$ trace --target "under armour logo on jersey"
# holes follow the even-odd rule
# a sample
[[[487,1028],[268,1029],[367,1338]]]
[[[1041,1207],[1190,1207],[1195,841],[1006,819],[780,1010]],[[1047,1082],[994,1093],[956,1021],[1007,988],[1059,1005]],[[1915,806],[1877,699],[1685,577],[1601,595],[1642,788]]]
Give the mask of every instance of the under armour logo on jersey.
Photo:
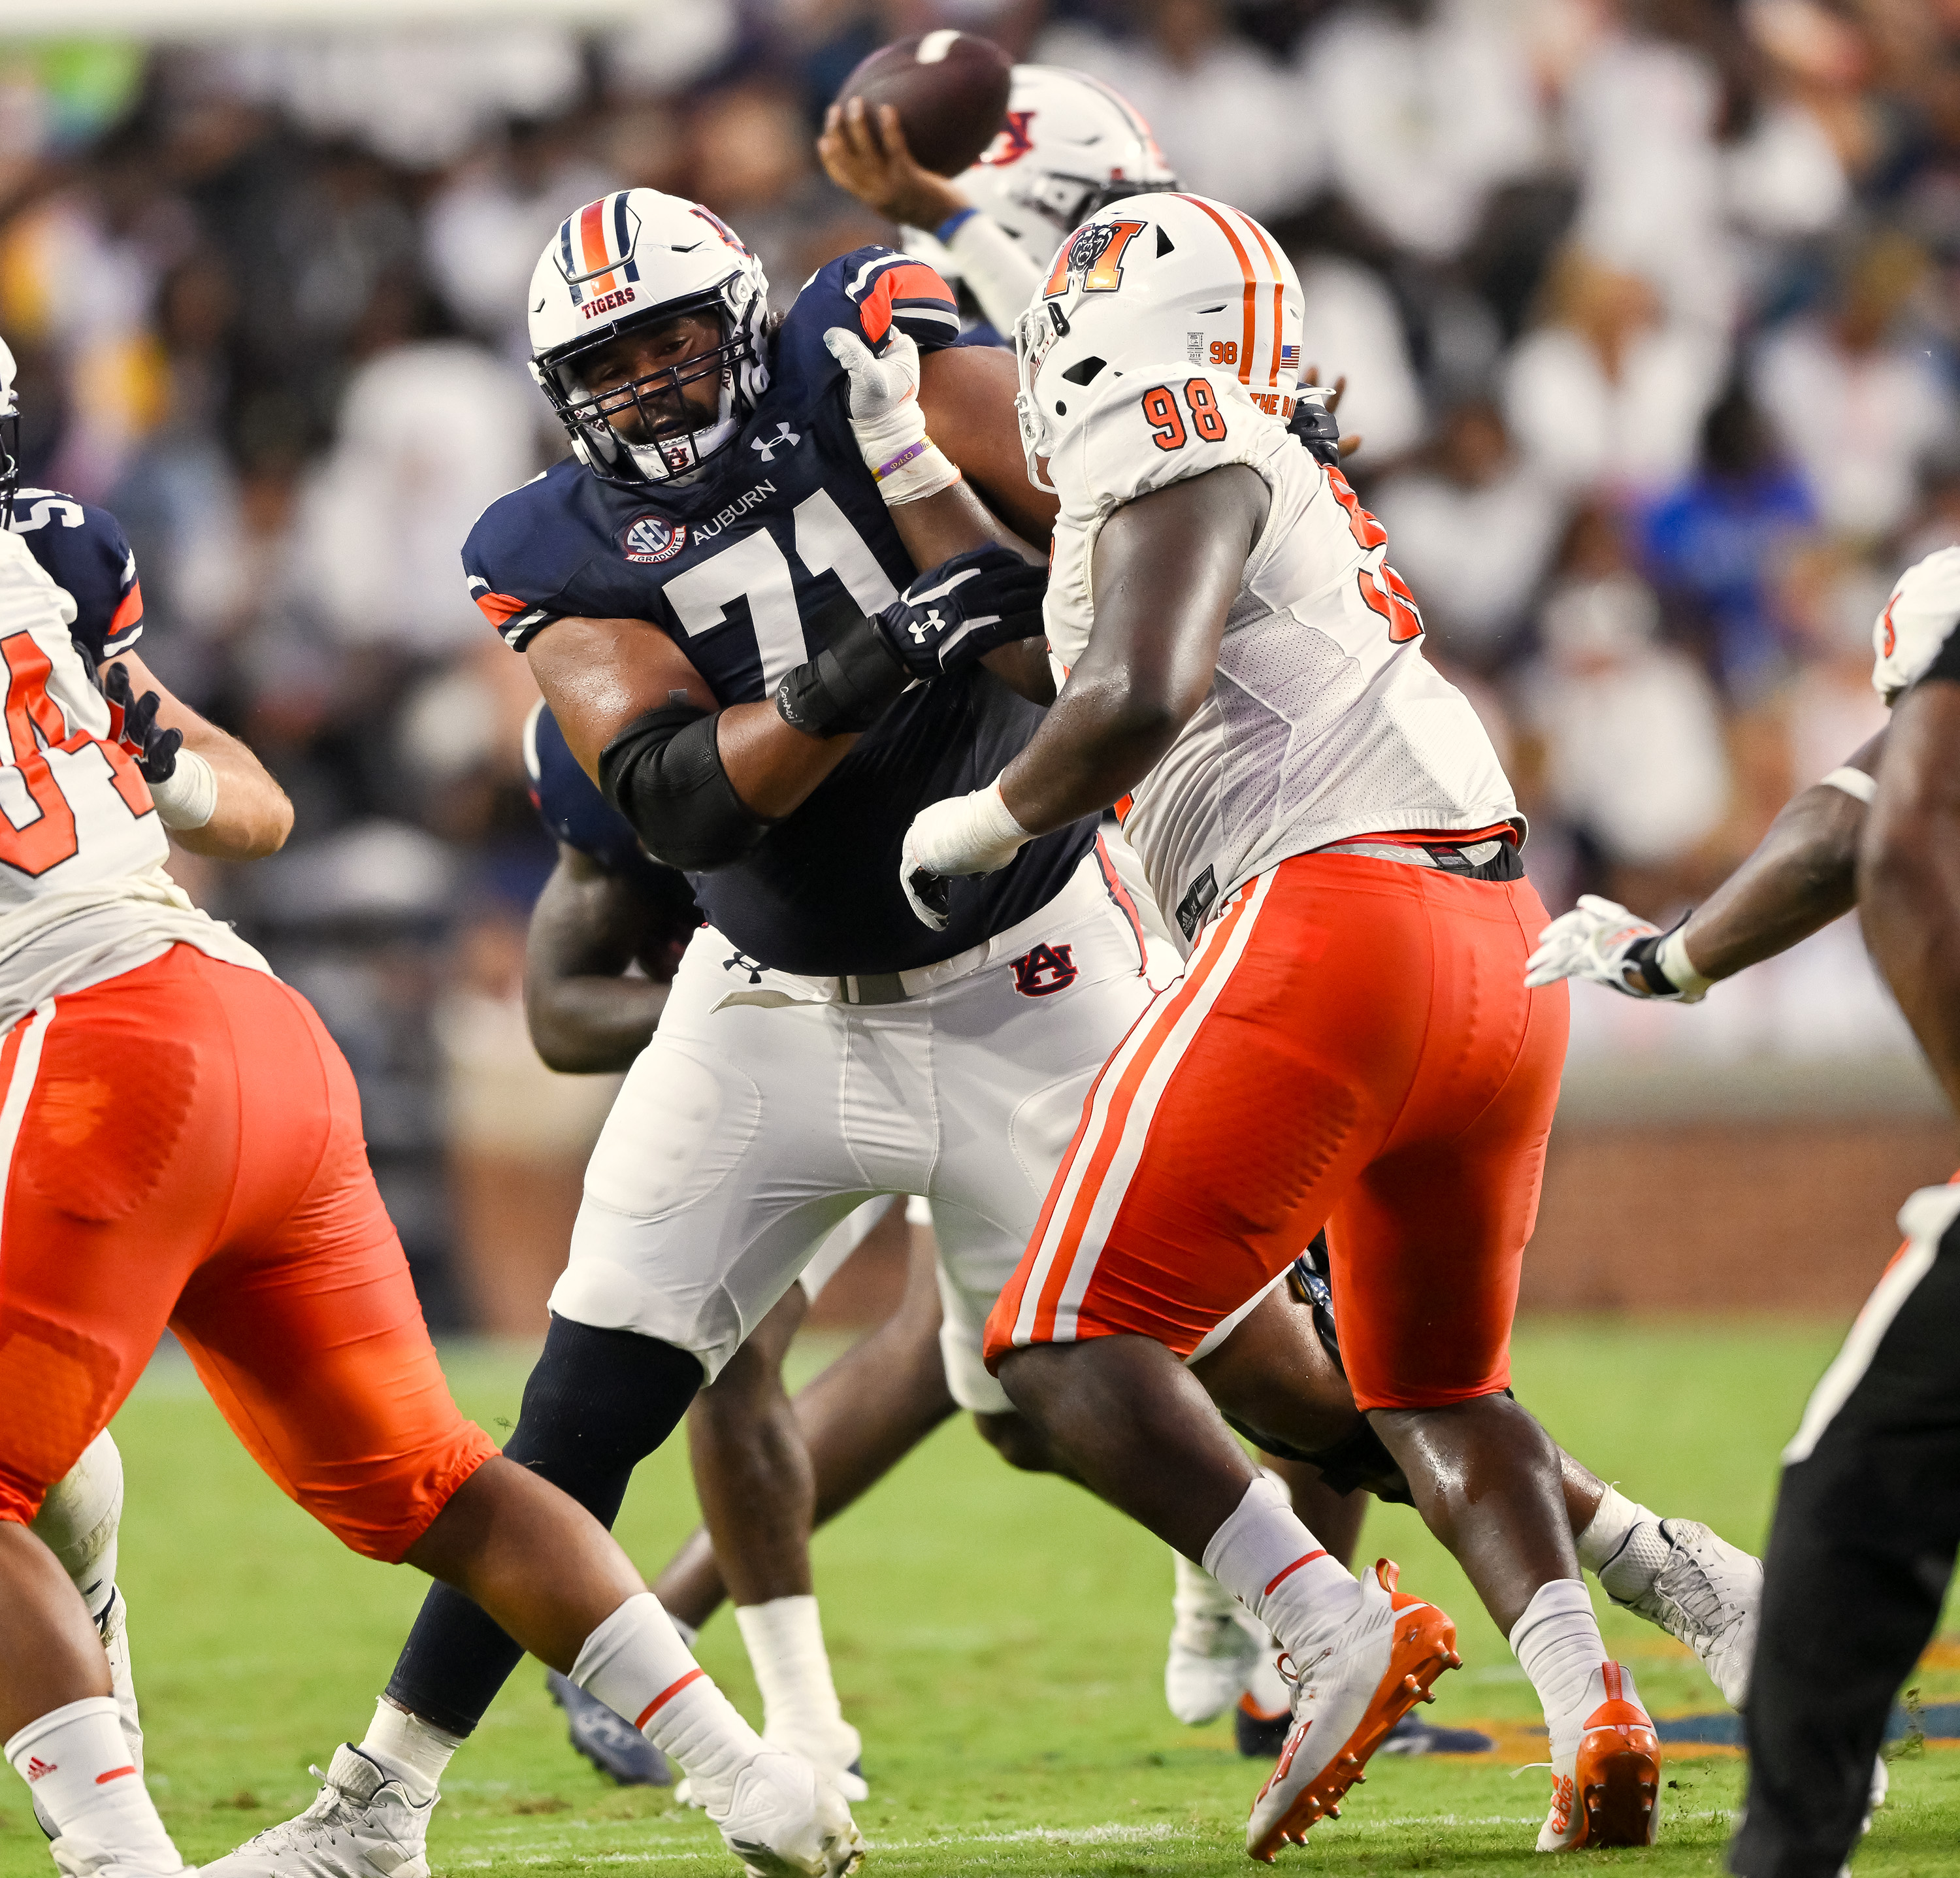
[[[787,422],[778,422],[776,436],[765,440],[759,437],[751,440],[751,447],[758,452],[765,463],[772,463],[776,448],[791,448],[801,441],[801,434],[794,431]]]
[[[1052,946],[1043,943],[1012,962],[1018,994],[1031,997],[1045,997],[1064,989],[1079,976],[1079,969],[1072,961],[1072,945]]]
[[[746,970],[749,975],[748,982],[752,985],[760,984],[762,969],[759,962],[748,958],[737,949],[723,964],[724,971]]]
[[[933,633],[943,630],[945,624],[936,607],[929,610],[924,622],[912,622],[907,629],[916,644],[923,645]]]

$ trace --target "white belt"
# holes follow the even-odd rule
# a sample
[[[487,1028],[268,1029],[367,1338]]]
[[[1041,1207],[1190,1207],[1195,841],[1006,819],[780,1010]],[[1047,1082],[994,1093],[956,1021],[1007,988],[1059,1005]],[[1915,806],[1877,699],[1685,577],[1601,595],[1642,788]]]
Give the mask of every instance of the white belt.
[[[1057,893],[1032,915],[982,943],[928,965],[896,973],[841,976],[808,976],[743,964],[730,971],[743,981],[730,985],[712,1003],[711,1011],[740,1004],[777,1008],[788,1005],[880,1005],[905,1001],[942,988],[994,963],[1020,956],[1064,924],[1086,917],[1111,898],[1093,848]]]

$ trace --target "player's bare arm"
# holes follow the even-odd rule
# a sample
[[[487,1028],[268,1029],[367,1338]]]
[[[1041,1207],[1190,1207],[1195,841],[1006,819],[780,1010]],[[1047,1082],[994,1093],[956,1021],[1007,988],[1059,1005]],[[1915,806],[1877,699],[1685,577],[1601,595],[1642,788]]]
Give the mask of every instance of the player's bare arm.
[[[282,846],[292,827],[293,807],[282,788],[250,750],[173,696],[133,651],[119,654],[104,674],[118,665],[125,667],[132,696],[138,700],[154,695],[154,722],[160,730],[179,731],[183,739],[177,766],[187,771],[184,753],[207,765],[215,791],[207,819],[194,823],[173,818],[167,799],[168,784],[152,785],[163,819],[178,845],[196,854],[224,859],[247,859],[271,854]]]
[[[1761,842],[1738,869],[1683,921],[1665,932],[1613,902],[1589,895],[1545,930],[1527,982],[1538,986],[1566,976],[1589,979],[1631,995],[1698,1001],[1710,985],[1787,950],[1851,909],[1857,902],[1856,855],[1888,731],[1880,731],[1827,778],[1799,793],[1780,812]]]
[[[657,929],[654,909],[632,877],[606,868],[576,848],[560,842],[557,863],[536,905],[528,930],[523,991],[527,1021],[535,1049],[549,1068],[566,1074],[624,1071],[651,1038],[667,1001],[673,960],[644,956],[648,934]],[[626,976],[636,960],[651,974],[645,977]]]
[[[1211,686],[1227,615],[1239,591],[1247,558],[1266,518],[1269,495],[1257,472],[1236,465],[1214,470],[1146,495],[1117,511],[1100,533],[1094,555],[1097,615],[1087,649],[1036,737],[1002,773],[1000,794],[1010,814],[1029,833],[1044,832],[1113,804],[1150,772],[1204,700]]]
[[[1952,1101],[1960,1108],[1960,953],[1952,937],[1960,928],[1960,768],[1952,759],[1960,742],[1960,683],[1936,673],[1916,686],[1897,705],[1858,857],[1857,897],[1867,945]]]
[[[1787,950],[1851,909],[1857,899],[1856,867],[1860,836],[1866,823],[1871,782],[1860,795],[1853,777],[1876,778],[1888,734],[1882,730],[1856,752],[1837,774],[1844,781],[1823,781],[1802,791],[1784,807],[1751,856],[1689,917],[1682,934],[1690,962],[1703,976],[1717,981]]]
[[[761,824],[791,814],[848,753],[855,736],[814,738],[790,728],[769,701],[721,708],[694,666],[658,627],[645,621],[571,619],[555,622],[526,648],[532,670],[581,766],[604,787],[601,762],[609,746],[648,714],[668,706],[714,714],[714,740],[722,766],[740,804]],[[642,827],[641,835],[657,842],[656,831]]]

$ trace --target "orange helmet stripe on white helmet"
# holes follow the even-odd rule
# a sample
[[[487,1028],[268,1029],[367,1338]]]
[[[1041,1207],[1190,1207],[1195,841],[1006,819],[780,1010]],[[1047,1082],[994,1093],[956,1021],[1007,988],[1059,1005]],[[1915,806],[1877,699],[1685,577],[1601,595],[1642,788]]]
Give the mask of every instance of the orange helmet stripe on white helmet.
[[[1176,198],[1201,210],[1223,233],[1243,275],[1244,334],[1239,355],[1238,375],[1241,384],[1251,385],[1256,350],[1261,288],[1269,284],[1271,289],[1270,364],[1265,382],[1269,387],[1278,384],[1281,364],[1282,313],[1284,285],[1277,261],[1262,228],[1242,212],[1227,207],[1223,215],[1211,202],[1178,192]],[[1262,254],[1270,281],[1262,281],[1246,245],[1226,217],[1229,215],[1243,224]]]

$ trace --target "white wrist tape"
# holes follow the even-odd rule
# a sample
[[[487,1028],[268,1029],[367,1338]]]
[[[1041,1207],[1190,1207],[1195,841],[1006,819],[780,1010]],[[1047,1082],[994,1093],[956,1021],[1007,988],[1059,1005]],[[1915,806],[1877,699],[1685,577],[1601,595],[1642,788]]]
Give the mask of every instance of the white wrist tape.
[[[212,820],[217,805],[218,788],[215,772],[208,762],[192,751],[180,749],[172,775],[165,781],[148,785],[161,820],[167,828],[189,830],[203,827]]]
[[[1006,865],[1030,836],[1005,806],[998,778],[985,788],[933,805],[914,823],[915,858],[929,871],[952,877],[991,872]]]
[[[1820,786],[1832,786],[1868,806],[1875,800],[1877,785],[1876,778],[1848,765],[1835,769],[1820,779]]]
[[[1698,1000],[1715,982],[1701,973],[1689,960],[1684,939],[1685,928],[1678,928],[1665,936],[1656,951],[1653,960],[1662,973],[1689,1000]]]
[[[875,459],[864,437],[858,439],[886,506],[895,507],[934,495],[962,479],[962,472],[924,434],[922,419],[918,438],[881,462]]]

